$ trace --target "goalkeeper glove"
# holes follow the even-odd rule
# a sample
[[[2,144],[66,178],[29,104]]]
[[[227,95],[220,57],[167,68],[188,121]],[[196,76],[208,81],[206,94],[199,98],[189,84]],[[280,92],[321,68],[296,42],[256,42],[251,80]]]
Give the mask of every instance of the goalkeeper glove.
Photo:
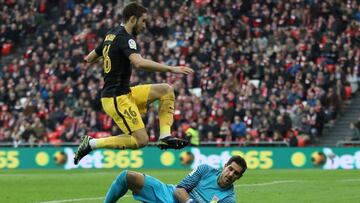
[[[189,198],[191,199],[189,199],[184,203],[197,203],[197,201],[193,199]]]

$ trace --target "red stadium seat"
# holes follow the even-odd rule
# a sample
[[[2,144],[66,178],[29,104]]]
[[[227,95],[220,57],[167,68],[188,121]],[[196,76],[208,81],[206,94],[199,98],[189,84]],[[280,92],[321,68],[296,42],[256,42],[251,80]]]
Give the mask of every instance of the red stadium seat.
[[[182,129],[183,133],[187,133],[186,132],[190,127],[190,125],[186,123],[185,123],[183,124],[182,125]]]
[[[345,86],[345,100],[347,100],[351,98],[352,90],[351,86],[350,85],[346,85],[348,86]]]
[[[13,46],[13,44],[9,42],[7,42],[3,44],[1,52],[3,56],[5,56],[9,55]]]
[[[332,64],[327,64],[326,67],[328,71],[328,72],[333,73],[335,70],[335,66]]]
[[[56,130],[57,133],[62,134],[65,130],[66,126],[65,128],[65,125],[61,125],[57,126],[55,130]]]
[[[61,140],[59,138],[61,134],[60,134],[57,132],[51,132],[47,133],[48,141],[52,144],[56,144],[54,145],[61,143]]]
[[[56,146],[61,146],[62,142],[62,141],[58,139],[53,139],[55,140],[49,140],[50,143]]]
[[[223,145],[223,139],[221,138],[216,138],[216,145],[219,147]]]
[[[305,145],[305,143],[303,137],[299,136],[298,137],[298,147],[304,147]]]
[[[257,129],[253,129],[255,130],[250,130],[249,133],[253,138],[256,138],[258,136],[258,132]]]

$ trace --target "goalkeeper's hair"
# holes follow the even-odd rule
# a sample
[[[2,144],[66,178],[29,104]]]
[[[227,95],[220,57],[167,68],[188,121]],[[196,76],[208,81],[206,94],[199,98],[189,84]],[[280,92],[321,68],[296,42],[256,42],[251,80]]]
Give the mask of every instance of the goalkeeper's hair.
[[[234,162],[240,166],[241,166],[242,170],[240,176],[241,174],[240,178],[247,169],[247,164],[245,160],[240,156],[239,155],[235,155],[231,157],[228,161],[226,165],[230,165],[233,161]]]

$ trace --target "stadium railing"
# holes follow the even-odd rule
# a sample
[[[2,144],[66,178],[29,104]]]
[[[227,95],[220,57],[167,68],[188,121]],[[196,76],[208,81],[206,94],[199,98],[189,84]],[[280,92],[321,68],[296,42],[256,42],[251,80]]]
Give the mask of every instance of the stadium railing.
[[[258,141],[260,142],[238,142],[234,141],[228,142],[220,142],[211,141],[207,142],[201,142],[201,147],[215,147],[213,146],[220,147],[289,147],[289,143],[282,141],[264,142]],[[61,147],[59,146],[66,147],[64,146],[71,147],[77,147],[78,143],[69,142],[57,143],[56,144],[52,143],[43,143],[39,144],[37,143],[33,144],[29,143],[24,143],[16,144],[9,142],[0,143],[0,147],[53,147]],[[156,146],[158,142],[149,142],[148,146]],[[198,147],[195,145],[189,145],[191,146]]]
[[[360,145],[360,141],[338,141],[336,144],[337,147],[356,147],[354,146],[359,147]]]

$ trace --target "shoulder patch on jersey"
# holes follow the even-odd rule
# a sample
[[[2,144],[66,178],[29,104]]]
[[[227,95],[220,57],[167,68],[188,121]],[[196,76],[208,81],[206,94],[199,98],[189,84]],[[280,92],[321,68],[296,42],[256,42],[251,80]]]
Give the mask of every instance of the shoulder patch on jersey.
[[[135,49],[136,51],[137,47],[136,42],[132,39],[131,38],[128,42],[129,46],[131,49]]]

